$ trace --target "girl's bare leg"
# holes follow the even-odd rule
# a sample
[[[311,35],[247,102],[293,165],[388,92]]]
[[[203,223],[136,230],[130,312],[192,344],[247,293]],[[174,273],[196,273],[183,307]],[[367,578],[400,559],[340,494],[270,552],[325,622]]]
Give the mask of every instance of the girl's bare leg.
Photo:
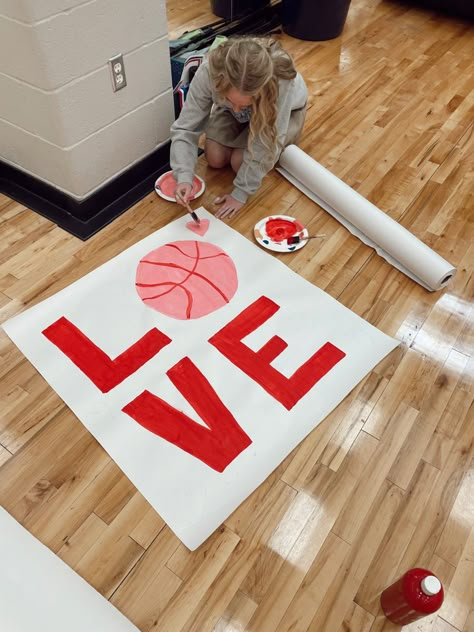
[[[232,148],[227,147],[215,141],[206,138],[205,147],[205,155],[209,166],[216,168],[222,168],[230,163],[232,154]]]

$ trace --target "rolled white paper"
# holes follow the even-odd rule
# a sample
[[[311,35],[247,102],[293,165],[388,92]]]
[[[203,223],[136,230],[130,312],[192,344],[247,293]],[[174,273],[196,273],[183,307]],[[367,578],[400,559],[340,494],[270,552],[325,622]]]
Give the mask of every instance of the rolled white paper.
[[[375,249],[377,253],[392,265],[428,290],[432,291],[442,289],[456,273],[456,268],[403,227],[330,172],[295,145],[290,145],[282,152],[278,171],[304,193],[328,212],[351,232],[367,245]]]

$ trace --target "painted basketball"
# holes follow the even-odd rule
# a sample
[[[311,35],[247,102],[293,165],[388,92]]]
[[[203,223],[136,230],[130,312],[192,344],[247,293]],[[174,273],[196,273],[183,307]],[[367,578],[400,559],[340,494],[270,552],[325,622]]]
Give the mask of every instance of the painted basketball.
[[[238,280],[235,265],[227,253],[213,244],[201,241],[185,240],[166,244],[152,251],[142,258],[137,268],[136,279],[137,293],[146,305],[165,315],[181,320],[196,319],[213,312],[229,303],[238,288]]]

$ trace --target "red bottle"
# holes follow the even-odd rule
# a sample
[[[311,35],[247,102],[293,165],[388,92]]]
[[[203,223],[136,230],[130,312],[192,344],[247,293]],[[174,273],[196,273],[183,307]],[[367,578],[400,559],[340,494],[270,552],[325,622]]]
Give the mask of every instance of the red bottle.
[[[400,625],[405,625],[434,612],[439,609],[443,602],[444,596],[443,588],[439,579],[426,569],[416,568],[410,570],[396,582],[383,591],[381,595],[381,605],[385,615],[390,621]]]

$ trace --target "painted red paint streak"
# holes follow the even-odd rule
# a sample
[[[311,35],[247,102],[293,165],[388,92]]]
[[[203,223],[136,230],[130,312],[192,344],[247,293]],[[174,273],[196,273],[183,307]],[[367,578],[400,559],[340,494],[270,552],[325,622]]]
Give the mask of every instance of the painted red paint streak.
[[[195,259],[195,256],[189,254],[185,252],[175,244],[171,243],[172,244],[167,244],[170,248],[174,249],[181,253],[183,256],[191,259]],[[202,260],[229,256],[223,251],[216,254],[211,255],[207,256],[199,256],[200,260]],[[158,262],[143,260],[148,263],[155,265],[160,265],[160,263]],[[210,220],[205,220],[208,221]]]
[[[289,237],[295,235],[299,230],[295,223],[295,222],[279,218],[268,219],[265,225],[265,232],[272,241],[277,242],[281,242],[285,240]]]
[[[330,342],[326,343],[288,378],[282,374],[268,363],[268,356],[274,359],[273,354],[268,352],[268,343],[259,351],[255,352],[242,343],[242,339],[254,331],[278,311],[280,307],[267,297],[262,296],[213,336],[209,340],[223,355],[261,386],[278,401],[289,410],[323,377],[340,361],[344,358],[346,354]],[[275,350],[276,344],[272,343],[271,350]]]
[[[135,343],[113,360],[97,346],[80,330],[65,317],[61,317],[42,332],[45,337],[57,347],[104,393],[108,392],[126,379],[157,354],[163,348],[170,343],[171,339],[157,329],[153,328]]]
[[[269,364],[274,360],[287,348],[288,344],[284,340],[277,336],[273,336],[257,353],[258,357],[259,355],[260,360]]]
[[[197,458],[216,471],[221,472],[245,449],[251,444],[251,440],[238,424],[232,414],[224,405],[209,382],[189,358],[184,357],[166,373],[177,389],[189,403],[208,427],[203,426],[195,422],[182,412],[171,406],[165,401],[146,390],[121,410],[127,414],[145,428],[193,456]]]

